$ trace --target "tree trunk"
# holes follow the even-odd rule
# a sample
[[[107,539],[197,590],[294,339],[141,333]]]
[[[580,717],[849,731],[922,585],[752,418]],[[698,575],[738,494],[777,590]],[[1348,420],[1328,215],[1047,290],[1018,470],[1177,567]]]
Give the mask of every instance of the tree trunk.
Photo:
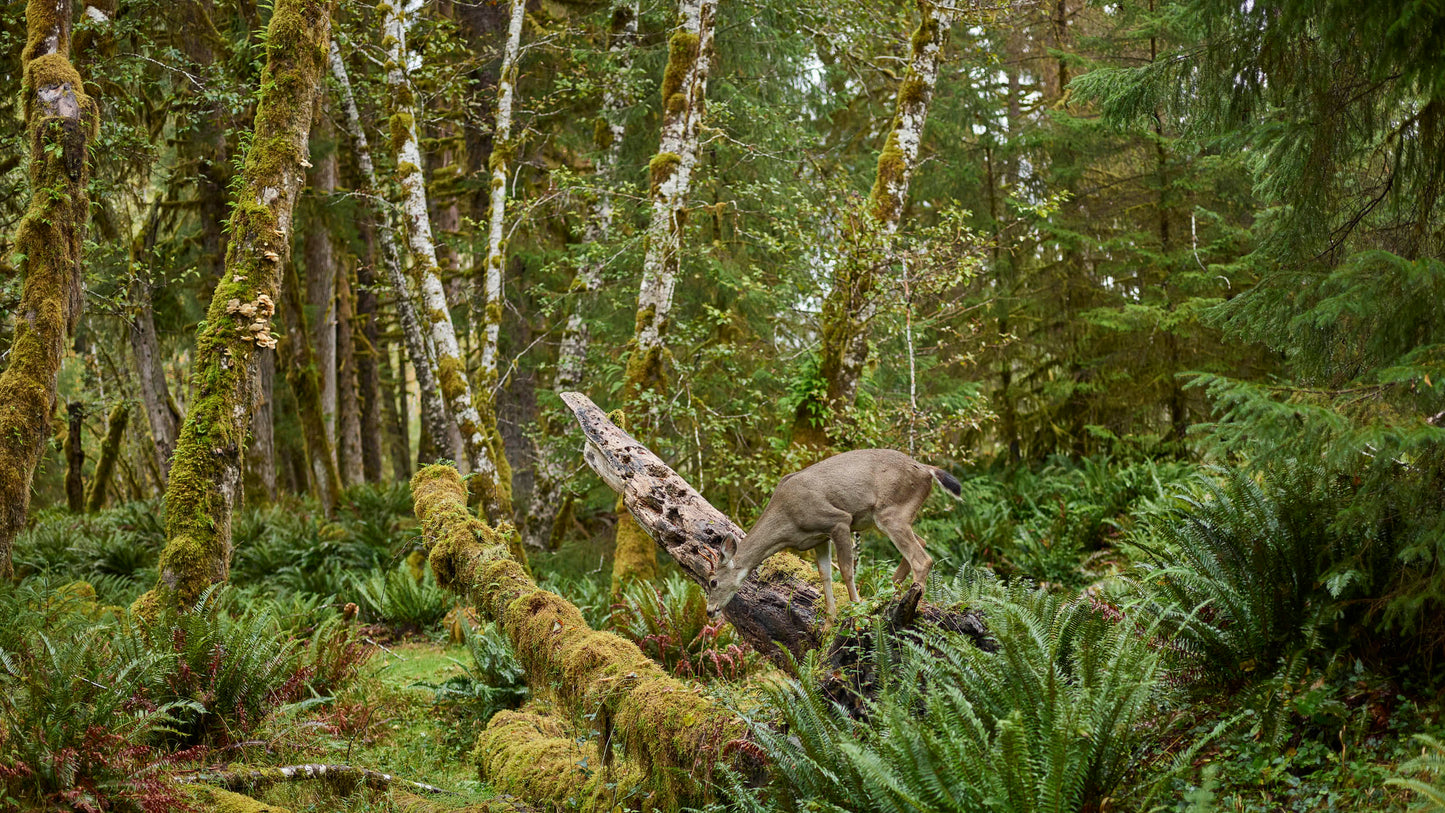
[[[192,85],[183,83],[191,103],[186,111],[192,117],[193,135],[181,143],[182,149],[196,158],[196,191],[200,232],[198,258],[203,290],[210,291],[219,279],[224,267],[224,229],[230,203],[227,191],[231,178],[226,129],[229,113],[223,101],[213,100],[207,105],[207,93],[191,93]],[[213,21],[214,0],[186,0],[173,5],[179,16],[177,44],[202,76],[216,62],[215,45],[224,45]]]
[[[486,303],[482,320],[481,361],[479,375],[482,389],[488,391],[498,383],[498,347],[503,308],[503,273],[506,260],[504,249],[504,230],[507,184],[512,153],[515,148],[511,135],[514,92],[517,79],[520,42],[527,0],[512,0],[507,35],[496,93],[497,102],[493,127],[492,150],[489,160],[490,178],[490,204],[488,216],[488,246],[484,269],[484,295]]]
[[[275,354],[264,353],[258,358],[257,399],[251,422],[251,444],[248,453],[248,467],[254,480],[254,488],[259,487],[267,502],[273,503],[277,498],[277,476],[274,428],[275,370]]]
[[[64,451],[67,462],[65,484],[68,510],[72,513],[81,513],[85,506],[83,471],[85,458],[83,444],[84,406],[79,402],[69,402],[67,406],[67,433],[64,445]]]
[[[403,209],[416,277],[422,298],[421,314],[435,352],[441,392],[461,434],[471,472],[469,484],[480,497],[488,517],[494,522],[511,519],[510,479],[503,477],[504,458],[495,455],[490,439],[496,436],[495,418],[486,425],[469,381],[438,268],[430,222],[415,117],[414,98],[407,75],[406,12],[403,4],[391,6],[385,20],[385,41],[389,44],[388,83],[393,109],[390,126],[403,193]]]
[[[25,258],[21,267],[25,277],[9,354],[9,365],[0,376],[0,580],[13,577],[12,546],[26,519],[33,475],[45,446],[56,398],[57,376],[69,333],[73,331],[82,305],[82,262],[88,212],[89,146],[98,129],[98,110],[83,90],[81,78],[69,61],[72,10],[69,0],[30,0],[27,7],[27,42],[22,55],[22,94],[31,159],[30,172],[31,199],[15,240],[15,248]]]
[[[393,478],[398,481],[409,480],[412,472],[409,442],[409,423],[398,404],[405,405],[405,357],[400,358],[394,369],[389,351],[385,358],[387,374],[381,383],[382,395],[382,405],[388,429],[389,449],[393,470]]]
[[[382,480],[382,413],[380,380],[378,358],[382,351],[377,318],[377,301],[373,271],[376,254],[376,237],[374,224],[364,219],[360,226],[365,253],[356,269],[356,324],[353,340],[359,339],[354,350],[359,415],[362,470],[365,482],[379,484]]]
[[[744,733],[743,722],[725,707],[692,690],[663,671],[634,644],[613,634],[591,630],[576,606],[553,593],[539,588],[509,551],[509,542],[468,511],[466,493],[459,475],[451,466],[433,465],[417,473],[412,482],[415,510],[440,585],[476,603],[477,612],[498,625],[520,660],[534,694],[549,697],[578,727],[596,727],[603,743],[620,742],[628,757],[648,773],[671,808],[681,800],[698,801],[715,764],[729,759],[727,745]]]
[[[664,385],[665,365],[664,339],[680,264],[681,237],[686,214],[686,201],[697,156],[699,127],[704,113],[706,87],[712,52],[713,26],[717,0],[678,0],[679,25],[669,39],[669,58],[662,82],[663,114],[659,152],[649,161],[651,214],[647,235],[632,351],[624,374],[624,400],[644,435],[651,428],[650,409],[635,409],[645,391],[659,392]]]
[[[396,297],[396,304],[406,349],[416,374],[421,404],[421,420],[436,444],[445,444],[450,435],[450,421],[440,389],[440,372],[437,365],[435,350],[414,304],[410,287],[402,270],[401,255],[386,207],[376,206],[373,210],[377,217],[382,264]],[[337,80],[346,114],[347,126],[364,180],[373,192],[379,188],[368,142],[339,48],[333,42],[330,54],[331,71]],[[398,478],[410,470],[409,453],[406,464],[396,470]],[[438,446],[442,450],[439,456],[456,457],[455,451]],[[401,393],[405,393],[404,376],[397,385]]]
[[[353,333],[355,324],[354,300],[350,270],[337,275],[337,323],[336,327],[338,443],[337,452],[338,469],[343,487],[349,487],[366,481],[361,448],[361,427],[358,388],[357,360],[359,355]]]
[[[197,339],[191,382],[192,402],[178,442],[166,495],[167,543],[160,556],[158,585],[137,601],[136,611],[151,617],[165,605],[188,609],[208,585],[228,579],[231,552],[231,517],[241,483],[244,444],[255,403],[257,357],[275,346],[270,327],[291,243],[294,205],[303,183],[309,131],[318,90],[322,83],[330,32],[330,3],[316,0],[277,0],[267,35],[267,64],[261,76],[253,139],[243,167],[238,199],[232,216],[226,266]]]
[[[118,458],[121,452],[121,443],[129,416],[128,406],[122,402],[113,408],[108,418],[106,432],[86,499],[85,510],[89,513],[97,512],[104,506],[110,481]]]
[[[624,116],[632,98],[624,78],[630,69],[637,38],[637,0],[624,0],[613,5],[608,49],[616,60],[616,76],[605,84],[601,115],[594,129],[594,144],[598,153],[596,173],[597,195],[591,207],[583,238],[585,244],[595,249],[609,242],[614,209],[610,187],[620,160],[625,133]],[[530,502],[521,526],[524,542],[534,548],[554,548],[558,540],[558,518],[564,516],[571,495],[564,494],[563,484],[570,469],[564,433],[555,430],[551,416],[543,412],[535,453],[535,478]],[[552,390],[558,393],[580,387],[586,367],[589,339],[586,312],[601,284],[603,260],[590,258],[579,266],[572,287],[576,299],[565,327],[557,359]]]
[[[311,334],[294,265],[285,272],[283,301],[288,316],[285,320],[286,336],[280,355],[286,370],[286,378],[297,403],[313,495],[319,500],[328,518],[333,518],[338,507],[341,487],[335,457],[325,422],[318,360],[309,342]]]
[[[129,337],[136,362],[142,401],[151,433],[152,447],[162,487],[166,484],[180,424],[180,416],[175,410],[170,396],[154,321],[149,274],[137,274],[131,288],[131,297],[135,310],[130,326]]]
[[[337,312],[335,303],[337,286],[337,264],[330,226],[325,210],[336,187],[338,163],[329,120],[324,111],[324,102],[318,101],[311,142],[315,164],[308,172],[309,204],[305,209],[303,246],[305,276],[304,281],[306,333],[315,360],[318,390],[318,400],[326,441],[335,465],[338,454],[337,421]]]
[[[833,285],[823,305],[819,375],[825,387],[823,404],[805,398],[794,419],[794,443],[815,444],[827,435],[824,429],[836,413],[852,406],[868,352],[869,325],[876,312],[877,261],[861,249],[846,249],[836,265]],[[888,244],[900,225],[912,174],[916,167],[923,133],[953,12],[928,0],[918,0],[921,22],[912,37],[908,67],[898,89],[896,111],[885,145],[879,155],[865,223],[848,227],[868,229],[882,236],[886,258]],[[855,247],[873,242],[856,236],[845,239],[845,246]]]

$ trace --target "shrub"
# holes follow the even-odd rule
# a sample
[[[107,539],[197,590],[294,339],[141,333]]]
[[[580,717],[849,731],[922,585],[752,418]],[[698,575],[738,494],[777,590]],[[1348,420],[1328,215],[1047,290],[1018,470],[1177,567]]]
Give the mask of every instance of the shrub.
[[[363,618],[369,621],[385,624],[400,632],[419,632],[433,627],[440,623],[454,603],[454,598],[436,584],[434,576],[428,568],[418,580],[404,563],[398,567],[389,571],[377,570],[365,578],[353,579],[348,592],[359,606]]]
[[[476,723],[479,728],[498,710],[518,708],[527,700],[528,690],[522,668],[506,638],[494,624],[488,624],[476,629],[464,623],[465,641],[470,657],[470,663],[460,663],[466,674],[454,676],[439,684],[419,683],[415,685],[435,690],[437,702],[450,706]]]
[[[615,615],[620,632],[634,641],[650,657],[677,675],[699,679],[717,678],[734,679],[746,673],[753,663],[752,651],[724,621],[710,622],[706,612],[706,599],[698,586],[679,574],[666,575],[658,584],[638,581],[626,585]]]
[[[1111,619],[1115,616],[1084,600],[1068,601],[1021,586],[1004,588],[982,579],[970,592],[970,605],[986,614],[999,651],[984,653],[965,640],[940,634],[897,646],[880,634],[874,657],[881,685],[880,694],[867,705],[868,722],[858,722],[827,700],[811,681],[778,685],[767,689],[785,727],[754,726],[754,735],[771,756],[777,791],[792,810],[983,811],[1098,810],[1107,798],[1117,803],[1126,795],[1146,797],[1168,771],[1162,763],[1145,759],[1151,738],[1160,737],[1161,673],[1159,656],[1148,643],[1149,633]]]

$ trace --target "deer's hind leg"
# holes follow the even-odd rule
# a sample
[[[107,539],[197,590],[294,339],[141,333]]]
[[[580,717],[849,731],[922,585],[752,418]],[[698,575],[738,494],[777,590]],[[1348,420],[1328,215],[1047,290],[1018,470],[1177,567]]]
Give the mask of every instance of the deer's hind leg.
[[[893,543],[902,556],[903,561],[895,573],[895,582],[900,581],[905,568],[912,573],[912,582],[926,588],[926,580],[933,562],[932,557],[925,551],[923,543],[912,531],[911,522],[912,517],[902,513],[892,513],[876,517],[876,525]]]

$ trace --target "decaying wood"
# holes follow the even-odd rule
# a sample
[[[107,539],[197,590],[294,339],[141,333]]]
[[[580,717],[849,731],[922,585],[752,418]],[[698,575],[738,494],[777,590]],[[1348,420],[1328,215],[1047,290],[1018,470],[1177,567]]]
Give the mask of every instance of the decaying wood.
[[[606,414],[582,393],[561,393],[562,400],[573,410],[588,441],[583,455],[590,467],[616,492],[644,530],[668,552],[690,578],[705,587],[722,554],[723,540],[730,534],[744,537],[744,531],[707,501],[652,452],[606,418]],[[814,568],[786,552],[775,555],[756,570],[723,612],[747,643],[784,668],[821,644],[822,609],[821,592],[809,579]],[[980,643],[987,641],[987,629],[976,615],[921,603],[922,592],[910,589],[883,612],[899,630],[919,619],[945,630],[967,634]]]
[[[716,509],[658,457],[606,418],[606,414],[584,395],[571,391],[560,396],[576,416],[588,441],[583,455],[590,467],[623,498],[624,503],[640,525],[673,558],[690,578],[704,586],[721,556],[723,541],[730,533],[741,539],[746,533],[728,517]],[[724,609],[724,616],[754,648],[787,669],[790,657],[795,660],[820,644],[821,591],[796,573],[812,568],[786,552],[769,561],[792,559],[785,567],[759,567]]]

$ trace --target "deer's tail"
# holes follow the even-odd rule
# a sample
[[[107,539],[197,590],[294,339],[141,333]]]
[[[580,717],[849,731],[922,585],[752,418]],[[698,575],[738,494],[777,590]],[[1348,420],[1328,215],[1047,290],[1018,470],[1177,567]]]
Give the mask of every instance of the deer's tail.
[[[956,499],[961,500],[961,484],[956,478],[946,471],[942,469],[934,467],[932,470],[932,474],[935,480],[948,492]]]

